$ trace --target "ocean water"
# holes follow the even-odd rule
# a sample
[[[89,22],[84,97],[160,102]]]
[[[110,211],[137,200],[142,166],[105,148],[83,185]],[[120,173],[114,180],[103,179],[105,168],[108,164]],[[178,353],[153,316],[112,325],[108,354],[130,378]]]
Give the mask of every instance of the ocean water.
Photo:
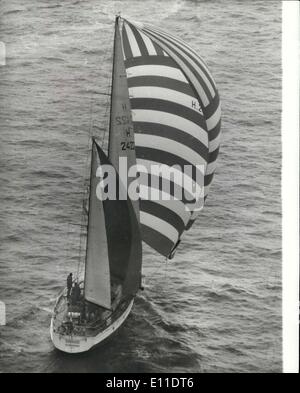
[[[280,119],[281,115],[281,5],[279,1],[241,0],[228,0],[225,5],[213,0],[149,0],[143,1],[81,0],[0,0],[0,40],[6,44],[7,64],[0,69],[0,301],[6,303],[8,324],[0,329],[0,372],[228,372],[281,372],[281,193],[280,189],[281,159]],[[108,97],[101,94],[109,91],[112,53],[114,15],[120,11],[126,18],[152,23],[177,35],[191,44],[207,62],[219,86],[223,110],[223,135],[218,167],[206,206],[194,227],[186,235],[175,259],[167,264],[158,255],[147,250],[143,268],[147,279],[146,290],[138,296],[133,312],[119,333],[103,346],[85,355],[67,356],[54,350],[49,337],[50,312],[69,271],[76,271],[78,258],[84,252],[80,247],[80,228],[82,197],[87,169],[88,142],[91,131],[101,137],[108,124]]]

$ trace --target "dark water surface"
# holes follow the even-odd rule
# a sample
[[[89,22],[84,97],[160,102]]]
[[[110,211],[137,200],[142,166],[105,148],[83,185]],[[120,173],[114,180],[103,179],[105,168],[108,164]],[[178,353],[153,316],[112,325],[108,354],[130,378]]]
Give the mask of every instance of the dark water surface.
[[[246,1],[228,0],[225,6],[218,1],[172,1],[150,0],[145,1],[77,0],[0,0],[0,39],[7,45],[7,65],[0,68],[0,297],[7,305],[7,327],[0,327],[0,371],[21,372],[173,372],[281,372],[281,223],[280,178],[281,143],[280,134],[281,86],[280,50],[281,16],[280,1]],[[58,353],[53,349],[49,336],[50,310],[68,272],[76,269],[79,252],[79,227],[73,224],[80,223],[83,185],[87,169],[88,138],[91,123],[104,129],[107,125],[107,97],[96,93],[107,92],[110,81],[114,16],[119,10],[130,19],[152,23],[176,34],[191,44],[206,60],[218,83],[223,105],[223,139],[218,168],[206,207],[192,230],[186,235],[175,260],[167,265],[160,257],[150,251],[146,252],[144,272],[148,279],[146,289],[137,299],[133,312],[120,332],[104,346],[88,354],[71,357]]]

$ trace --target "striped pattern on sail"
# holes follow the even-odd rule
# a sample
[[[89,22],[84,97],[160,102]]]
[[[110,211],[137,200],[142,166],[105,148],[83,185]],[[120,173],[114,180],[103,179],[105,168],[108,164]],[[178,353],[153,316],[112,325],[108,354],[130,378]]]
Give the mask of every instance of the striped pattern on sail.
[[[211,182],[214,171],[219,138],[219,96],[214,82],[206,66],[200,58],[180,41],[154,28],[136,25],[124,20],[122,32],[123,51],[128,83],[135,137],[137,163],[147,167],[152,163],[161,164],[171,167],[175,165],[180,167],[183,172],[184,165],[190,165],[194,168],[201,165],[203,169],[201,177],[191,177],[195,180],[200,181],[199,188],[205,184],[205,190]],[[184,231],[189,227],[199,211],[188,210],[193,206],[185,200],[178,201],[150,200],[146,198],[151,190],[151,186],[141,184],[142,190],[140,207],[141,213],[141,224],[143,240],[163,255],[168,256]],[[173,184],[173,189],[181,189],[183,194],[188,193],[184,184]],[[195,206],[199,207],[199,202],[195,201]]]
[[[221,118],[221,109],[220,100],[217,88],[213,78],[207,66],[200,56],[185,43],[177,38],[157,28],[148,26],[144,26],[142,31],[163,48],[171,57],[176,59],[177,63],[181,65],[187,77],[197,92],[206,121],[209,138],[209,164],[206,172],[205,183],[208,187],[211,183],[216,166],[216,162],[219,150],[220,140]]]

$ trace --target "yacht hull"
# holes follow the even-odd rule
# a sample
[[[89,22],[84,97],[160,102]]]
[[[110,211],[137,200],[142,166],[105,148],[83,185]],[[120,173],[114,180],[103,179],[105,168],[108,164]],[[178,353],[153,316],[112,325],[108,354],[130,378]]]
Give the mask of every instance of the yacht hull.
[[[51,318],[50,333],[51,339],[56,349],[63,352],[73,354],[83,353],[88,351],[100,344],[118,330],[125,321],[130,313],[134,303],[134,299],[132,299],[123,313],[106,328],[94,336],[63,335],[55,332],[54,325],[54,317]]]

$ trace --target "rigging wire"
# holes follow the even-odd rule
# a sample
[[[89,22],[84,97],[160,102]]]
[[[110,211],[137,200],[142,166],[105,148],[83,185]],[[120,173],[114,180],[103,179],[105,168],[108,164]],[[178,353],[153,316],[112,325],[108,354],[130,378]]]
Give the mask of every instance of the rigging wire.
[[[165,293],[167,288],[168,282],[167,276],[168,272],[168,262],[166,257],[164,265],[164,275],[163,282],[164,284],[163,287]]]
[[[165,260],[165,274],[164,281],[166,285],[166,288],[168,284],[168,280],[167,273],[168,273],[169,261],[168,257],[166,257]]]
[[[148,283],[152,283],[152,281],[154,281],[156,276],[158,272],[162,270],[162,262],[160,261],[159,260],[157,268],[152,272],[148,274],[150,275],[145,276],[147,284]],[[169,261],[167,257],[165,258],[164,269],[164,282],[168,283],[167,274],[168,276]]]

